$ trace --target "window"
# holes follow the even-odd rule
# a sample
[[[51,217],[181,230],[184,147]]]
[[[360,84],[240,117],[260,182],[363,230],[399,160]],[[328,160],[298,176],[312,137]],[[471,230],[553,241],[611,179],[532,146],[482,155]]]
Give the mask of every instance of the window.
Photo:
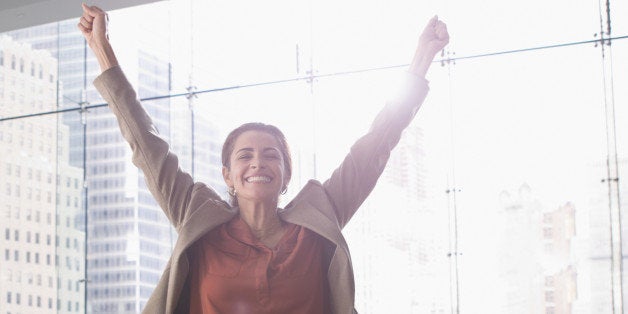
[[[24,73],[24,61],[21,57],[20,59],[20,65],[19,63],[20,69],[19,67],[20,73]]]
[[[548,302],[554,302],[554,292],[552,291],[546,291],[545,294],[545,301]]]
[[[11,58],[11,69],[14,70],[16,69],[16,60],[15,55],[12,55]]]

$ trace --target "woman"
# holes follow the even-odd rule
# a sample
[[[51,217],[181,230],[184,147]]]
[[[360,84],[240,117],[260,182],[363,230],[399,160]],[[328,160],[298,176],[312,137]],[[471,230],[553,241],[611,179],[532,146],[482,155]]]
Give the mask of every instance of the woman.
[[[231,132],[224,145],[222,154],[223,176],[231,194],[231,204],[222,200],[214,190],[201,183],[194,183],[191,176],[179,169],[177,157],[169,151],[168,143],[161,139],[119,66],[107,35],[107,16],[101,9],[83,4],[83,13],[78,26],[97,58],[102,71],[94,83],[118,119],[122,134],[132,147],[134,164],[144,172],[148,187],[179,234],[170,260],[160,281],[144,309],[144,313],[354,313],[354,281],[349,251],[341,231],[374,187],[387,162],[390,152],[399,141],[402,131],[411,121],[427,94],[428,86],[424,77],[436,53],[448,43],[449,38],[445,24],[436,17],[430,20],[423,32],[407,77],[408,90],[396,100],[388,103],[375,119],[369,132],[355,143],[342,163],[325,183],[311,180],[285,208],[278,208],[278,197],[286,190],[291,177],[291,161],[288,146],[282,133],[275,127],[259,123],[246,124]]]

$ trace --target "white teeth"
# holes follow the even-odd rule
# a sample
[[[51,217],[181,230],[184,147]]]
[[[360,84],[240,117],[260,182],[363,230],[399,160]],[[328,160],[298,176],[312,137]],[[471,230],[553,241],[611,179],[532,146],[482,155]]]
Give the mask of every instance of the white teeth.
[[[271,181],[271,178],[266,176],[254,176],[246,179],[247,182],[252,183],[258,182],[267,183]]]

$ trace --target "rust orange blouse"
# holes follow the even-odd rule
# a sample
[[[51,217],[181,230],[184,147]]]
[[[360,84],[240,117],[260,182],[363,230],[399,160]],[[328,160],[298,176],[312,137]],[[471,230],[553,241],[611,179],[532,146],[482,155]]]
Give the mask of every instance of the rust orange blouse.
[[[270,249],[255,238],[247,224],[237,217],[211,231],[196,242],[191,249],[189,282],[190,292],[190,313],[196,314],[201,313],[313,313],[329,313],[329,296],[325,264],[323,258],[324,238],[304,227],[291,224],[275,248]]]

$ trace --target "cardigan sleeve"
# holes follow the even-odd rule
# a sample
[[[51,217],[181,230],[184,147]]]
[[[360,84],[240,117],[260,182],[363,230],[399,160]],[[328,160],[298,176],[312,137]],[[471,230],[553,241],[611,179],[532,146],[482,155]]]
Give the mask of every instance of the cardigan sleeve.
[[[107,102],[117,119],[122,134],[131,147],[133,163],[143,171],[149,189],[173,225],[178,229],[184,223],[190,208],[196,208],[197,203],[210,201],[219,206],[229,207],[214,190],[201,183],[194,183],[192,177],[180,168],[177,156],[171,152],[168,144],[159,134],[150,117],[140,103],[135,91],[118,65],[105,71],[95,79],[94,84],[98,91]]]
[[[399,141],[403,130],[410,124],[424,100],[429,90],[428,83],[424,78],[408,73],[406,77],[405,83],[399,96],[386,104],[373,121],[369,131],[355,142],[341,164],[323,184],[324,189],[331,202],[341,228],[345,226],[373,189],[378,179],[382,173],[389,159],[390,153]]]

